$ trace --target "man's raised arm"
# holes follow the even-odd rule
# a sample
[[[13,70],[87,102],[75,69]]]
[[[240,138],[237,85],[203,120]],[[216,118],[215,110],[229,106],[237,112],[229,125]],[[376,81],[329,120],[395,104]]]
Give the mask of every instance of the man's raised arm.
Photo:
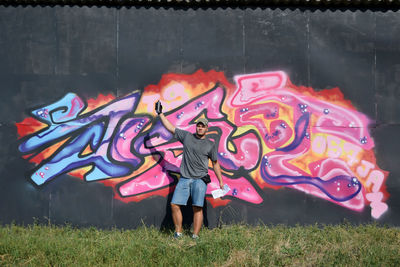
[[[166,118],[162,112],[163,107],[160,101],[157,101],[157,103],[155,103],[155,110],[156,112],[159,116],[162,123],[167,130],[173,134],[175,134],[175,129],[176,127]]]
[[[175,131],[176,127],[167,119],[163,113],[159,114],[159,116],[161,120],[162,123],[167,130],[173,134],[175,134]]]

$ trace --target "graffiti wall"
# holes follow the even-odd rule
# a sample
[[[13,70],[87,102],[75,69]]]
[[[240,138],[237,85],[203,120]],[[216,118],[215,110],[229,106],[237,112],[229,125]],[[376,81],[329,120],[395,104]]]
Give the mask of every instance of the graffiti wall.
[[[210,121],[207,137],[216,143],[224,182],[232,189],[226,197],[212,199],[211,192],[220,186],[210,164],[209,171],[211,178],[206,197],[206,224],[212,227],[231,222],[296,224],[301,223],[379,222],[399,225],[400,219],[395,214],[400,202],[396,195],[399,189],[398,144],[392,138],[399,133],[400,112],[393,102],[399,99],[397,58],[400,54],[394,44],[400,40],[396,35],[377,34],[377,29],[388,22],[400,24],[394,13],[286,10],[178,10],[90,8],[79,9],[73,8],[30,8],[30,12],[44,15],[39,20],[20,7],[16,20],[22,19],[13,30],[2,21],[1,27],[6,40],[2,45],[15,59],[4,53],[2,84],[3,153],[2,160],[2,208],[0,217],[1,223],[43,221],[105,227],[135,227],[142,224],[166,226],[171,224],[169,202],[178,179],[183,147],[163,126],[154,111],[154,102],[161,100],[167,118],[179,128],[195,133],[195,121],[202,116]],[[222,25],[229,25],[231,32],[221,32],[219,27],[208,24],[211,18]],[[1,8],[2,17],[10,19],[15,15],[6,8]],[[27,44],[19,48],[10,46],[17,39],[26,40]],[[62,22],[71,22],[74,17],[84,24],[62,26]],[[146,17],[153,19],[144,24],[127,23],[130,19],[137,22]],[[343,22],[333,22],[328,18],[342,18]],[[59,27],[47,27],[48,21]],[[18,51],[29,51],[19,57]]]
[[[113,188],[116,197],[124,202],[137,201],[155,195],[166,196],[176,182],[182,157],[182,146],[153,115],[154,103],[161,98],[168,111],[167,118],[178,127],[195,133],[195,120],[202,116],[210,120],[210,130],[208,135],[217,145],[220,164],[224,171],[223,180],[232,190],[222,199],[207,198],[212,206],[226,205],[234,198],[255,204],[263,203],[263,199],[258,192],[265,187],[277,189],[283,186],[295,189],[355,211],[361,211],[367,206],[371,206],[371,216],[378,219],[389,208],[384,201],[389,196],[384,188],[387,174],[378,167],[372,150],[374,142],[368,132],[369,119],[346,101],[338,88],[317,93],[311,88],[303,88],[292,85],[285,72],[270,72],[235,76],[236,86],[229,84],[222,73],[199,71],[192,75],[166,74],[158,85],[146,87],[143,93],[135,92],[119,99],[101,95],[96,99],[90,99],[86,102],[74,93],[69,93],[59,101],[32,111],[33,118],[28,118],[17,125],[21,136],[26,136],[18,148],[32,162],[38,164],[30,177],[34,183],[41,186],[63,173],[89,181],[98,181]],[[214,173],[210,172],[212,181],[208,186],[207,195],[220,186]]]

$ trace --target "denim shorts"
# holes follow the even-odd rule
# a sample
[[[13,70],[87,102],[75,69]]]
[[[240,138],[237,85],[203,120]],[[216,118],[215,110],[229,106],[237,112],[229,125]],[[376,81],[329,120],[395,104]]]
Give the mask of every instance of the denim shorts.
[[[204,181],[199,178],[196,179],[181,177],[175,189],[172,199],[171,203],[178,205],[186,205],[189,197],[190,195],[192,199],[192,205],[194,206],[203,207],[207,186]]]

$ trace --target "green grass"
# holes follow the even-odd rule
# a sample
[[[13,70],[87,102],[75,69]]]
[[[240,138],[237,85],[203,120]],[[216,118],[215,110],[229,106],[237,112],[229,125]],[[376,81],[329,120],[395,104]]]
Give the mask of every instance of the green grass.
[[[235,225],[212,229],[202,228],[199,241],[192,241],[187,230],[185,237],[179,240],[172,239],[172,231],[161,231],[152,227],[143,227],[133,230],[99,230],[95,228],[77,229],[67,226],[63,227],[34,225],[26,227],[13,225],[0,227],[0,266],[353,266],[400,266],[400,232],[398,228],[381,227],[374,225],[351,226],[346,224],[337,226],[298,226],[294,227],[276,226],[257,226]]]

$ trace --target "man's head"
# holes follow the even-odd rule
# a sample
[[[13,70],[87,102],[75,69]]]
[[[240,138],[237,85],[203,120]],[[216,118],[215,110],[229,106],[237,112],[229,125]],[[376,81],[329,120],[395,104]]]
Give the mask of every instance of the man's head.
[[[205,135],[208,129],[208,120],[204,118],[199,118],[196,122],[196,133],[199,138],[201,138],[205,137]]]

